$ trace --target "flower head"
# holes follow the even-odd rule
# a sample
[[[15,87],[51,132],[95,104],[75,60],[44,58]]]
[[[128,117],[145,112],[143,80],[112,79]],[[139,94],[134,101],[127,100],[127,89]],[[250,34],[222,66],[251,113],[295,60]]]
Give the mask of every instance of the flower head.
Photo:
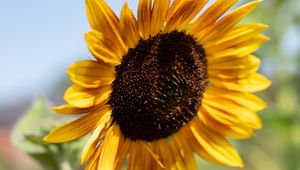
[[[242,162],[238,154],[226,139],[228,137],[240,139],[251,137],[254,129],[261,128],[261,122],[256,113],[265,108],[267,104],[251,93],[260,91],[270,86],[270,81],[257,72],[261,61],[253,54],[268,38],[260,33],[268,26],[261,24],[238,24],[242,19],[254,9],[262,1],[258,0],[252,1],[225,14],[238,0],[217,0],[199,16],[200,12],[209,0],[139,0],[137,20],[125,2],[119,19],[104,0],[86,0],[87,12],[92,30],[86,34],[87,45],[96,60],[85,60],[72,64],[68,70],[69,75],[74,84],[64,93],[67,104],[53,109],[58,113],[65,114],[80,114],[81,118],[53,130],[44,140],[57,143],[71,141],[92,132],[92,136],[87,142],[82,155],[82,163],[87,162],[86,169],[120,169],[126,160],[128,169],[197,169],[194,152],[210,161],[222,164],[241,167]]]

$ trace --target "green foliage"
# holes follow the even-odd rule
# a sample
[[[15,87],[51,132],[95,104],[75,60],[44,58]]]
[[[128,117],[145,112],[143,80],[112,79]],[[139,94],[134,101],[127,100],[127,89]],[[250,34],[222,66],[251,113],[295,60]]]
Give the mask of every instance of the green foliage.
[[[24,115],[16,124],[12,133],[12,141],[17,147],[25,152],[37,161],[42,165],[44,169],[53,170],[72,170],[81,169],[79,164],[80,160],[79,157],[83,143],[79,140],[73,142],[62,144],[55,144],[45,143],[42,139],[53,127],[53,122],[57,122],[55,114],[51,111],[50,106],[46,99],[42,97],[38,97],[33,103],[29,109]]]
[[[41,153],[45,151],[46,150],[42,147],[37,147],[36,142],[38,141],[28,140],[33,138],[27,138],[26,140],[26,136],[41,135],[41,131],[45,128],[44,126],[45,120],[51,116],[48,115],[54,114],[50,111],[50,107],[48,103],[44,98],[40,97],[38,97],[33,103],[30,108],[16,124],[13,130],[12,137],[12,142],[19,148],[27,152]]]

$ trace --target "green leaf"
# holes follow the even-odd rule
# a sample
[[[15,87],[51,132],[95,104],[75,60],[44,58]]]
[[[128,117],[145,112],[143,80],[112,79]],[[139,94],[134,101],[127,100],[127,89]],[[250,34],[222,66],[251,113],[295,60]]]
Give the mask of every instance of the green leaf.
[[[39,162],[45,169],[54,170],[76,169],[80,169],[80,156],[81,150],[84,144],[84,140],[77,140],[72,142],[61,144],[53,144],[44,142],[42,139],[54,126],[68,120],[63,118],[62,115],[57,115],[52,112],[50,105],[48,101],[42,97],[37,97],[32,104],[28,110],[19,120],[16,124],[12,132],[11,138],[14,145],[28,154]]]
[[[58,170],[59,168],[58,164],[57,163],[56,159],[54,159],[55,157],[49,153],[32,153],[34,154],[29,154],[30,156],[34,158],[44,166],[42,167],[45,167],[50,170]]]
[[[37,97],[33,102],[29,109],[28,110],[16,123],[11,136],[12,143],[20,149],[29,153],[43,153],[46,149],[40,145],[38,145],[34,142],[28,139],[33,139],[33,136],[37,136],[37,138],[42,137],[43,133],[42,129],[50,129],[46,127],[51,125],[49,121],[53,120],[55,116],[52,112],[50,108],[50,106],[47,100],[42,97]],[[26,136],[31,136],[31,138],[26,138]],[[35,139],[36,143],[39,139]]]

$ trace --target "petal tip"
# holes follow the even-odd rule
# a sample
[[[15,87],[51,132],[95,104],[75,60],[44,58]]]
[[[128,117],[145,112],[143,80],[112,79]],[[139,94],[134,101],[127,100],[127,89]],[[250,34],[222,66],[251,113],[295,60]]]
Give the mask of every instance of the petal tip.
[[[244,166],[244,165],[243,161],[238,153],[236,153],[236,157],[235,158],[237,159],[234,160],[234,164],[231,165],[234,167],[243,168]]]
[[[61,140],[57,138],[59,137],[54,134],[55,129],[53,130],[48,134],[44,137],[41,139],[45,142],[50,143],[62,143],[66,141],[61,141]]]
[[[50,143],[55,143],[55,142],[51,136],[51,134],[49,134],[45,136],[41,139],[45,142]]]
[[[244,167],[243,161],[241,161],[238,165],[237,163],[237,167],[242,168]]]
[[[47,136],[45,136],[41,139],[45,142],[48,142],[48,134]]]
[[[59,113],[59,110],[61,110],[61,106],[55,106],[57,107],[52,107],[51,110],[56,113]]]
[[[270,88],[268,87],[272,86],[272,81],[268,79],[267,78],[266,87],[266,88]]]

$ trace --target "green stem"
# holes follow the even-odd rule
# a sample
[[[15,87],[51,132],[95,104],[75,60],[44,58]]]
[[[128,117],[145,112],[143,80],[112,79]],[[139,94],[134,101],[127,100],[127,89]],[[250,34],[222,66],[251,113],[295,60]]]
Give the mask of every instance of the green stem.
[[[59,169],[62,170],[72,170],[72,165],[71,167],[70,163],[67,158],[64,152],[64,149],[63,144],[60,144],[56,146],[58,147],[59,159],[58,158],[59,162]]]

